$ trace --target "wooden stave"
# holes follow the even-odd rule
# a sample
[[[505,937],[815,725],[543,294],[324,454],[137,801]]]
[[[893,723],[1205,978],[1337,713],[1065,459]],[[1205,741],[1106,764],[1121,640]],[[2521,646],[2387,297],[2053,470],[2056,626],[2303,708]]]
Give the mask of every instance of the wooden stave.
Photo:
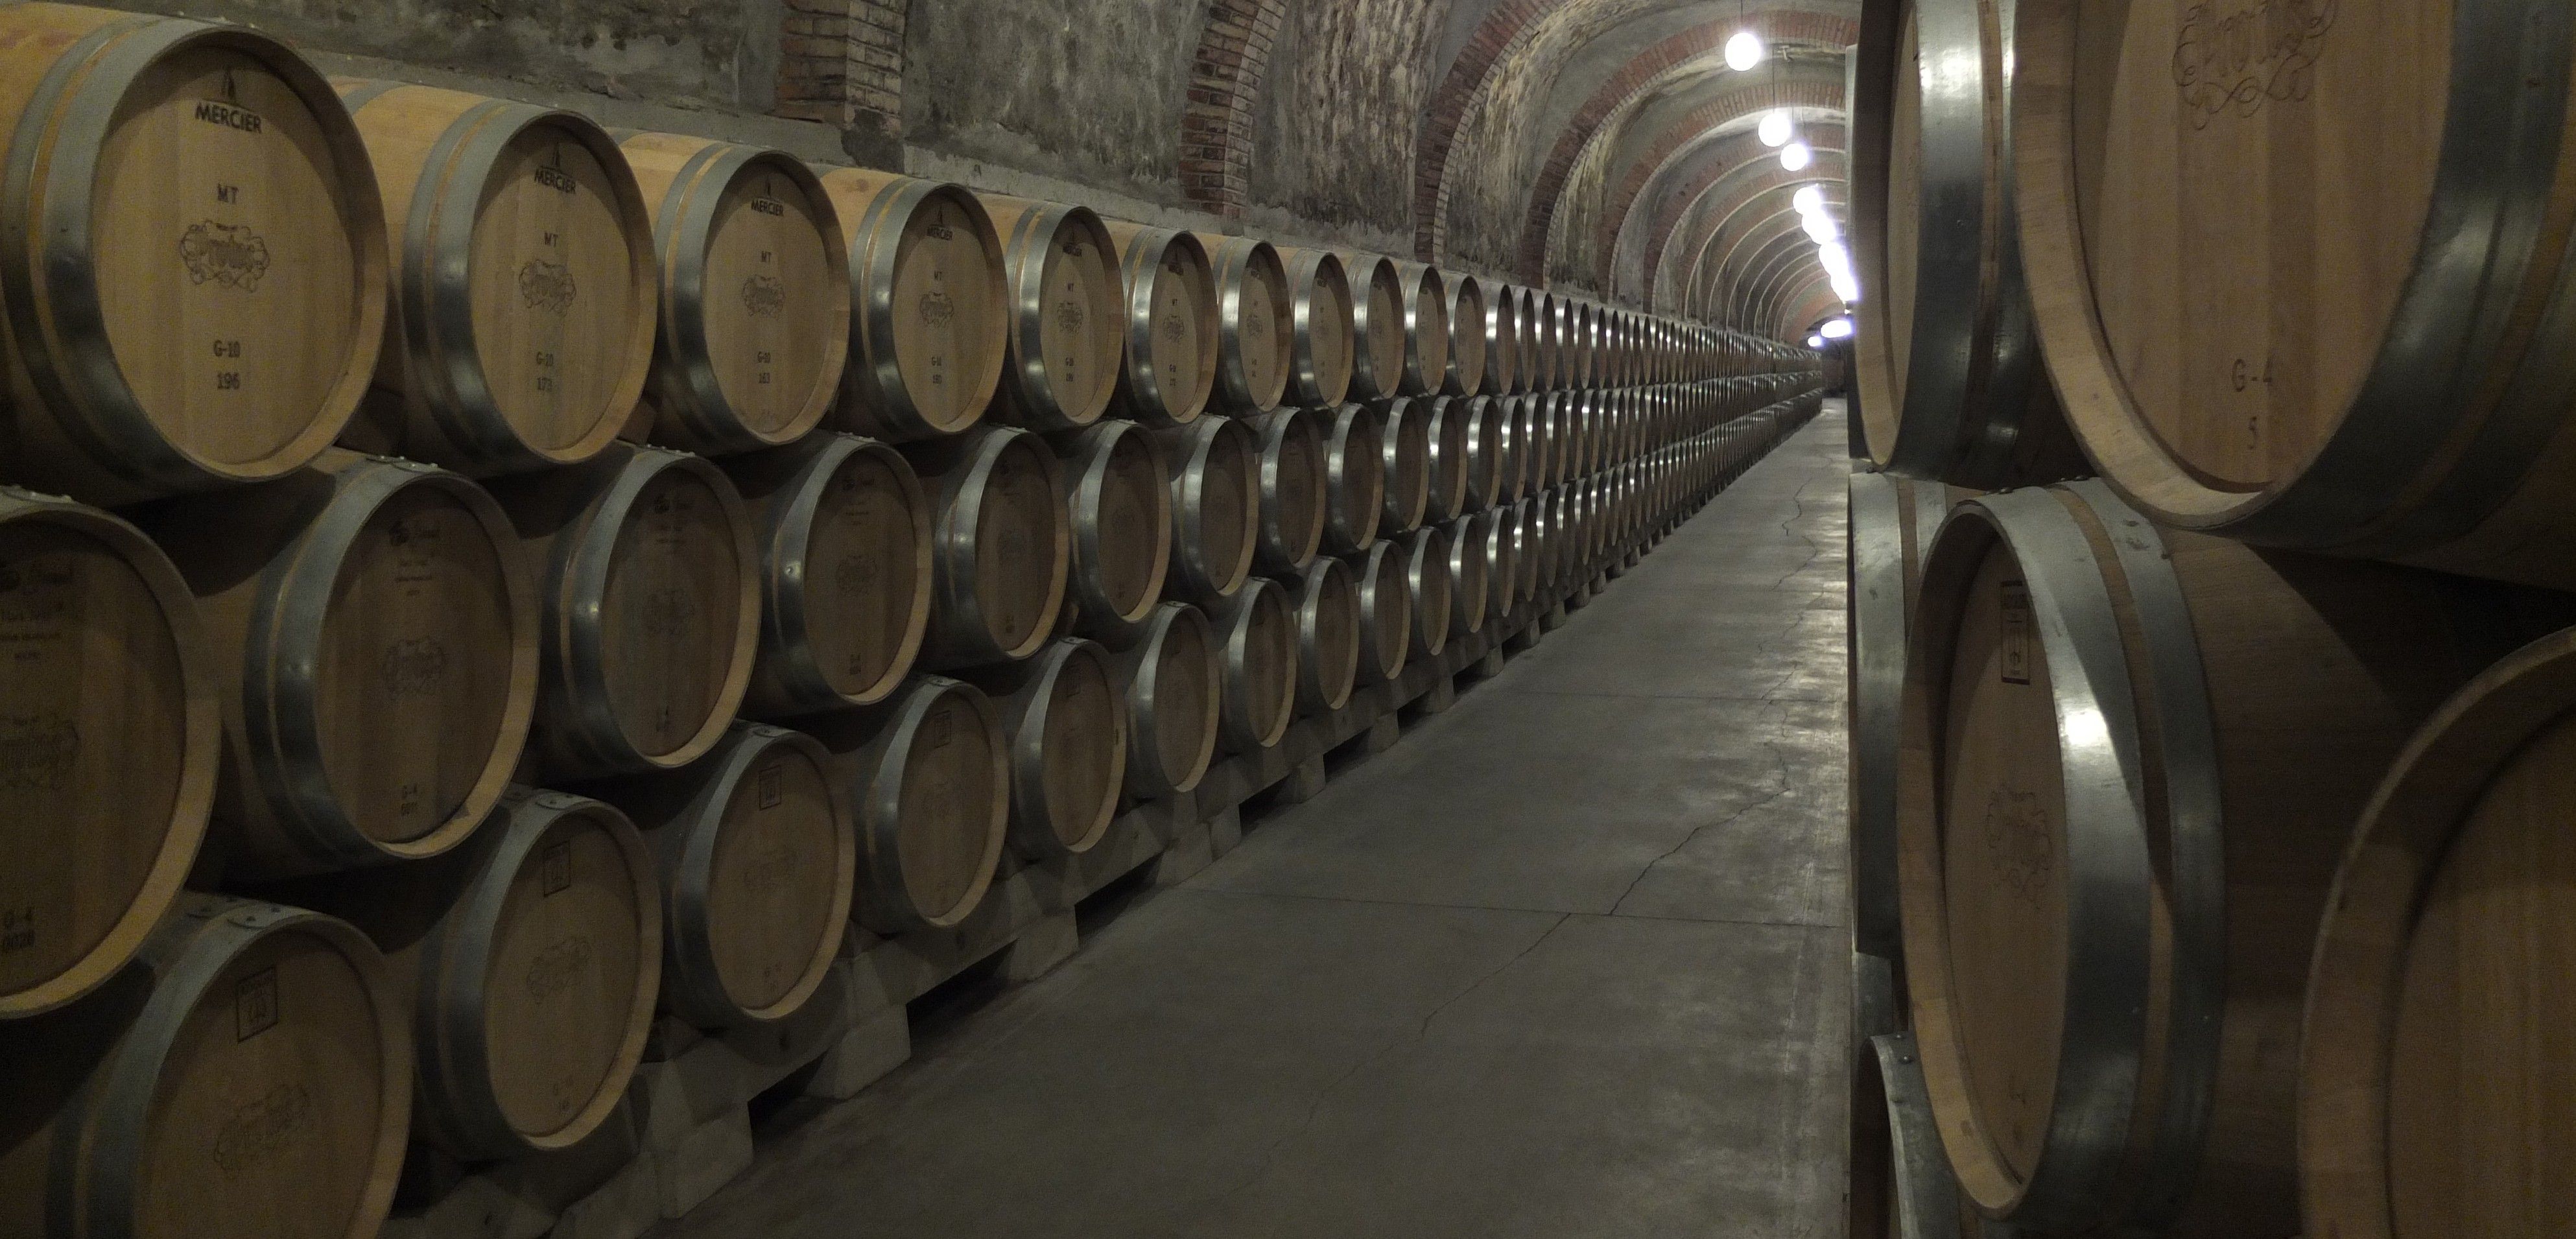
[[[1354,345],[1352,352],[1354,364],[1346,399],[1362,403],[1398,394],[1404,375],[1404,357],[1378,358],[1369,347],[1372,316],[1370,291],[1382,285],[1400,306],[1405,296],[1393,261],[1383,256],[1346,252],[1339,256],[1352,292]]]
[[[1447,647],[1453,621],[1455,587],[1449,569],[1451,549],[1447,535],[1436,525],[1426,525],[1404,534],[1396,542],[1403,550],[1409,630],[1411,634],[1412,657],[1435,658]]]
[[[1126,784],[1129,794],[1143,800],[1193,791],[1212,765],[1222,727],[1222,657],[1210,624],[1198,608],[1179,601],[1160,604],[1141,639],[1127,649],[1111,652],[1112,680],[1125,700],[1129,741]],[[1205,703],[1197,718],[1166,717],[1159,678],[1168,643],[1193,640],[1206,653],[1202,670]],[[1162,738],[1169,728],[1185,728],[1182,737],[1195,753],[1177,770],[1162,761]]]
[[[1220,415],[1160,434],[1170,471],[1172,571],[1163,592],[1179,600],[1211,602],[1231,597],[1249,580],[1262,536],[1262,445],[1243,420]],[[1211,546],[1209,470],[1224,467],[1219,458],[1245,463],[1239,543]],[[1140,624],[1151,621],[1151,608]]]
[[[889,445],[863,436],[825,430],[789,446],[727,457],[716,462],[734,482],[754,520],[761,573],[759,632],[752,673],[739,709],[742,716],[771,720],[882,701],[908,676],[925,640],[932,599],[931,511],[928,498],[908,461]],[[831,683],[813,658],[807,590],[813,578],[807,551],[822,493],[844,465],[860,456],[886,469],[897,480],[915,528],[913,571],[908,576],[911,604],[905,632],[886,671],[858,693],[847,693]]]
[[[1429,453],[1424,522],[1439,523],[1450,521],[1470,510],[1471,475],[1474,463],[1468,446],[1473,418],[1470,402],[1483,397],[1435,397],[1430,400],[1430,421],[1425,430]]]
[[[1061,467],[1043,439],[1017,427],[989,423],[975,431],[947,439],[905,445],[901,449],[933,493],[933,595],[929,635],[917,667],[936,670],[1028,657],[1047,642],[1070,586],[1072,534],[1061,515],[1051,523],[1048,586],[1042,591],[1045,598],[1023,639],[1006,644],[995,636],[984,617],[977,590],[980,519],[985,489],[1005,453],[1021,453],[1039,469],[1056,501],[1048,509],[1060,515],[1067,511]]]
[[[838,397],[824,424],[893,443],[962,432],[978,425],[996,395],[1009,349],[1008,316],[996,317],[986,347],[989,356],[968,369],[966,414],[945,425],[924,414],[901,370],[892,297],[899,246],[877,244],[882,236],[900,237],[915,214],[934,201],[954,205],[967,216],[991,262],[992,278],[984,282],[988,305],[1003,306],[1007,299],[1003,241],[980,197],[957,184],[851,168],[818,166],[815,170],[842,223],[852,299],[850,339]]]
[[[1207,619],[1216,636],[1223,671],[1219,736],[1221,751],[1240,754],[1276,747],[1297,715],[1301,633],[1286,589],[1270,578],[1254,577],[1234,597],[1209,605]],[[1267,622],[1287,638],[1284,657],[1258,648],[1258,626]],[[1263,717],[1252,704],[1261,696],[1275,696],[1278,705]]]
[[[76,1068],[30,1079],[18,1098],[27,1108],[0,1115],[10,1139],[0,1143],[0,1179],[40,1189],[0,1199],[0,1221],[12,1234],[99,1237],[138,1234],[142,1148],[156,1117],[160,1079],[190,1014],[208,1000],[232,960],[274,935],[292,932],[319,937],[356,973],[374,1012],[382,1069],[376,1104],[378,1122],[365,1179],[344,1228],[350,1237],[374,1234],[393,1204],[411,1111],[413,1046],[402,1000],[376,947],[349,924],[319,913],[242,898],[191,892],[176,905],[110,989],[43,1019],[0,1027],[0,1046],[14,1062],[52,1059],[48,1049],[76,1054]]]
[[[1053,755],[1046,744],[1048,717],[1060,675],[1074,661],[1089,661],[1115,693],[1116,682],[1107,651],[1096,641],[1066,635],[1022,662],[964,669],[959,676],[988,694],[1002,722],[1011,764],[1008,842],[1023,858],[1040,861],[1086,854],[1104,838],[1124,797],[1124,769],[1127,759],[1126,714],[1122,698],[1108,717],[1114,768],[1105,780],[1106,793],[1090,820],[1069,834],[1054,822],[1045,778]]]
[[[1380,491],[1381,498],[1379,532],[1390,537],[1416,529],[1425,521],[1432,482],[1430,433],[1433,396],[1391,398],[1377,406],[1382,428],[1380,450],[1385,482]]]
[[[1125,326],[1114,406],[1142,425],[1159,428],[1189,424],[1203,414],[1214,394],[1217,374],[1217,293],[1209,254],[1196,233],[1183,229],[1160,228],[1103,220],[1118,249],[1122,286],[1126,291]],[[1156,305],[1163,280],[1186,281],[1198,307],[1203,347],[1193,371],[1194,383],[1188,392],[1165,391],[1154,366]],[[1175,261],[1184,271],[1173,271]]]
[[[1474,396],[1484,389],[1486,369],[1486,300],[1479,283],[1471,276],[1457,272],[1443,272],[1451,341],[1438,391],[1454,397]]]
[[[1170,468],[1156,437],[1132,421],[1106,418],[1082,431],[1058,436],[1052,445],[1065,472],[1065,492],[1071,555],[1065,605],[1071,616],[1068,626],[1075,633],[1114,643],[1132,639],[1163,595],[1173,562],[1177,537],[1173,486],[1155,485],[1149,524],[1144,530],[1114,529],[1101,516],[1103,490],[1116,455],[1142,452],[1157,478],[1168,478]],[[1109,538],[1145,538],[1150,544],[1151,571],[1132,602],[1110,597],[1100,569]]]
[[[645,397],[635,419],[650,426],[645,436],[655,443],[708,456],[790,444],[820,424],[840,390],[849,354],[851,302],[848,252],[837,210],[812,168],[782,151],[691,136],[614,130],[628,154],[660,147],[684,160],[667,181],[648,163],[634,167],[653,221],[660,321]],[[755,167],[783,175],[799,189],[817,223],[825,260],[817,272],[826,289],[825,349],[812,388],[795,414],[776,429],[764,431],[746,424],[723,391],[707,354],[705,263],[716,211],[736,178]]]
[[[1355,297],[1341,259],[1328,249],[1279,249],[1289,290],[1293,345],[1284,403],[1306,408],[1332,407],[1344,401],[1351,387],[1357,349]],[[1341,359],[1337,366],[1324,360],[1337,352]]]
[[[355,123],[366,133],[365,115],[373,105],[395,95],[416,104],[454,96],[454,119],[417,167],[389,173],[377,147],[369,147],[387,210],[387,230],[401,232],[392,272],[387,344],[379,358],[375,382],[399,403],[380,419],[364,406],[342,439],[366,438],[365,447],[445,466],[472,477],[581,463],[603,450],[623,430],[651,372],[659,319],[657,259],[649,210],[626,156],[606,129],[580,113],[383,79],[334,78]],[[585,148],[609,176],[630,258],[629,282],[640,304],[631,306],[624,365],[592,428],[564,448],[549,449],[530,443],[494,404],[474,336],[469,290],[456,278],[467,270],[478,202],[496,161],[515,138],[540,126],[562,130]],[[411,191],[398,210],[394,203],[397,175],[407,175]]]
[[[1382,539],[1367,550],[1344,557],[1353,577],[1361,612],[1359,682],[1366,685],[1395,681],[1406,665],[1412,648],[1411,586],[1408,575],[1410,557],[1399,539]]]
[[[1327,515],[1322,545],[1328,553],[1347,554],[1364,551],[1377,541],[1383,503],[1385,476],[1382,455],[1383,433],[1382,418],[1374,406],[1345,403],[1332,417],[1326,439]]]
[[[803,729],[833,754],[833,772],[846,789],[858,832],[859,875],[852,919],[871,931],[885,935],[953,928],[972,914],[988,894],[1009,836],[1011,772],[1000,716],[992,700],[971,684],[936,674],[920,674],[907,683],[907,690],[874,706],[813,717]],[[983,841],[976,875],[951,908],[926,910],[916,906],[904,876],[901,829],[907,815],[902,798],[904,774],[928,713],[949,698],[966,702],[992,746],[990,811],[978,832]]]
[[[2078,760],[2109,762],[2140,733],[2119,700],[2136,657],[2154,691],[2157,766],[2175,813],[2208,825],[2187,836],[2175,826],[2173,949],[2207,961],[2247,954],[2302,979],[2348,814],[2335,802],[2357,801],[2414,724],[2490,655],[2480,648],[2532,623],[2563,620],[2564,603],[2395,567],[2271,553],[2151,525],[2098,481],[1974,498],[1954,509],[1924,563],[1918,617],[1937,615],[1997,538],[2045,555],[2017,552],[2038,607],[2070,619],[2066,638],[2099,684],[2109,725]],[[2100,999],[2068,1002],[2060,1051],[2093,1092],[2131,1100],[2090,1105],[2127,1123],[2052,1135],[2034,1174],[2011,1178],[1971,1125],[1952,1021],[1947,940],[1919,865],[1933,813],[1922,801],[1935,667],[1948,668],[1947,631],[1924,618],[1909,636],[1899,808],[1905,884],[1903,915],[1913,1022],[1954,1169],[1980,1211],[2023,1226],[2064,1227],[2090,1216],[2170,1228],[2173,1235],[2297,1233],[2289,1123],[2262,1128],[2265,1114],[2288,1115],[2295,1081],[2254,1060],[2261,1031],[2227,1027],[2233,1018],[2256,1020],[2226,979],[2237,967],[2210,965],[2150,1006],[2127,991],[2148,981],[2142,816],[2115,774],[2092,798],[2094,868],[2086,886],[2102,917],[2070,916],[2069,989]],[[2340,744],[2365,753],[2366,776],[2277,753],[2257,784],[2238,771],[2256,726],[2227,736],[2228,720],[2269,698],[2298,704],[2339,697]],[[2322,633],[2368,668],[2302,666],[2249,644],[2211,646],[2212,633],[2238,633],[2245,606],[2192,581],[2225,581],[2227,571],[2299,577],[2256,590],[2290,602],[2269,612]],[[2277,805],[2262,829],[2221,837],[2226,803],[2291,769],[2303,789],[2285,797],[2308,822],[2283,822]],[[2225,885],[2254,844],[2277,850],[2256,865],[2263,898],[2240,902]],[[2153,1060],[2163,1087],[2149,1105],[2136,1079],[2086,1064]],[[2287,681],[2258,690],[2241,686],[2256,664]],[[2100,594],[2136,602],[2086,602],[2078,613],[2047,600]],[[2114,547],[2124,589],[2111,593],[2101,547]],[[2230,908],[2258,912],[2266,928],[2249,931]],[[2147,650],[2120,652],[2134,621]],[[2053,651],[2046,662],[2054,676],[2075,677]],[[2222,1162],[2220,1188],[2194,1182]],[[2164,1028],[2147,1025],[2147,1010],[2167,1012]],[[2067,539],[2098,537],[2090,552]]]
[[[283,476],[301,467],[337,438],[366,392],[382,344],[389,280],[383,209],[359,133],[327,81],[287,46],[245,27],[169,18],[135,17],[80,6],[36,4],[14,13],[36,27],[34,45],[48,27],[83,30],[41,76],[7,76],[28,83],[28,95],[0,88],[0,120],[15,132],[0,187],[0,253],[27,255],[31,235],[87,243],[96,150],[127,86],[163,59],[203,48],[225,49],[259,61],[306,101],[340,172],[340,214],[358,248],[352,258],[354,315],[349,357],[309,427],[263,459],[236,466],[214,462],[171,441],[154,426],[117,366],[100,317],[91,255],[47,250],[36,267],[46,274],[44,296],[33,295],[34,275],[11,258],[0,275],[0,329],[6,333],[10,407],[0,426],[9,436],[9,479],[108,505]],[[58,113],[84,158],[46,160],[46,204],[37,210],[36,164],[50,118]],[[51,351],[58,344],[80,349],[78,357],[57,359]]]
[[[265,880],[438,856],[477,830],[510,783],[539,707],[540,605],[516,549],[517,531],[489,493],[464,476],[418,462],[362,456],[333,447],[298,475],[235,490],[173,497],[134,514],[179,567],[213,641],[213,669],[224,715],[224,768],[214,805],[224,873],[241,880]],[[347,556],[374,516],[414,487],[435,488],[465,509],[486,536],[502,571],[500,589],[513,619],[506,682],[510,685],[484,765],[461,801],[439,824],[403,842],[374,839],[353,820],[331,786],[320,748],[325,736],[318,703],[321,624]],[[276,548],[255,580],[233,579],[223,550],[247,542],[242,502],[263,495],[291,497],[295,507],[255,526]]]
[[[699,758],[721,738],[747,692],[759,638],[759,586],[749,513],[728,477],[706,459],[678,451],[621,441],[584,465],[492,480],[487,487],[508,516],[541,587],[539,696],[529,740],[539,766],[551,777],[588,777],[676,768]],[[664,754],[643,754],[609,711],[599,618],[616,542],[642,491],[659,473],[672,469],[687,470],[709,489],[732,532],[741,575],[729,672],[700,726],[688,741]]]
[[[1494,297],[1486,299],[1484,326],[1484,371],[1480,393],[1488,397],[1498,397],[1521,389],[1526,380],[1519,357],[1521,347],[1518,328],[1519,290],[1509,284],[1497,285]]]
[[[0,527],[24,521],[59,525],[119,554],[154,597],[168,626],[185,698],[182,748],[178,756],[170,819],[154,861],[134,891],[129,906],[91,948],[52,977],[34,985],[0,993],[0,1022],[40,1015],[65,1006],[109,982],[134,957],[182,893],[182,885],[199,855],[217,793],[219,768],[225,746],[222,702],[211,641],[184,578],[157,545],[131,524],[107,512],[62,498],[0,485]]]
[[[1285,409],[1255,418],[1248,423],[1260,438],[1260,532],[1256,554],[1256,569],[1273,574],[1295,573],[1314,560],[1322,546],[1330,498],[1326,476],[1326,453],[1323,438],[1315,425],[1317,413],[1300,409]],[[1304,520],[1292,519],[1300,508],[1312,510]],[[1299,456],[1307,463],[1303,470],[1292,467]]]
[[[1289,316],[1292,294],[1278,250],[1267,241],[1202,232],[1197,237],[1208,247],[1218,289],[1220,358],[1215,403],[1233,414],[1260,414],[1277,409],[1286,397],[1289,373],[1293,368],[1293,323]],[[1252,280],[1283,290],[1273,310],[1280,315],[1268,341],[1255,341],[1245,323],[1244,288]],[[1244,348],[1276,348],[1277,379],[1265,382],[1246,371]]]
[[[1330,713],[1347,705],[1356,686],[1362,650],[1356,636],[1360,626],[1356,588],[1349,569],[1341,559],[1321,555],[1288,581],[1294,586],[1299,639],[1296,709],[1301,716]],[[1332,643],[1338,630],[1353,634],[1347,652],[1337,650]]]
[[[1447,318],[1448,297],[1442,271],[1422,263],[1394,260],[1399,283],[1404,287],[1406,353],[1403,378],[1395,394],[1409,397],[1438,393],[1446,380],[1451,331]]]
[[[1115,323],[1121,312],[1115,257],[1117,251],[1103,220],[1088,207],[978,193],[1004,238],[1010,313],[1009,348],[999,388],[986,416],[1035,431],[1077,430],[1101,419],[1114,397],[1121,347],[1115,334],[1104,334],[1098,355],[1088,359],[1112,379],[1099,386],[1096,397],[1068,406],[1049,370],[1042,339],[1044,260],[1031,252],[1055,247],[1067,229],[1081,235],[1081,244],[1108,256],[1108,296],[1094,301],[1088,312]]]
[[[691,767],[580,787],[578,792],[613,806],[633,824],[656,862],[663,943],[659,1003],[694,1027],[707,1030],[775,1025],[799,1012],[820,988],[842,945],[856,881],[856,833],[846,802],[837,795],[828,799],[838,841],[831,863],[832,910],[825,916],[803,973],[776,1001],[759,1008],[746,1007],[731,997],[723,981],[706,904],[725,812],[745,776],[774,751],[788,749],[828,772],[832,755],[813,737],[780,727],[737,721],[717,748]]]

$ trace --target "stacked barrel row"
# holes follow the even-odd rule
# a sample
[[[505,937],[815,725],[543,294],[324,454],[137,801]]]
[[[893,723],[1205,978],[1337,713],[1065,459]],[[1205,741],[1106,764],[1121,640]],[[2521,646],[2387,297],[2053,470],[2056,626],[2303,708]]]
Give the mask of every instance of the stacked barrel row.
[[[685,135],[608,131],[580,114],[394,82],[324,79],[281,45],[237,28],[33,3],[0,14],[0,114],[13,146],[0,186],[0,285],[9,383],[0,474],[0,1040],[0,1233],[64,1235],[371,1234],[414,1146],[473,1163],[577,1144],[617,1107],[657,1017],[709,1029],[765,1026],[800,1010],[859,926],[881,935],[957,926],[1009,868],[1086,852],[1125,805],[1193,789],[1219,754],[1256,752],[1464,633],[1524,624],[1668,526],[1814,407],[1812,368],[1776,344],[1382,258],[1106,220],[1083,207],[995,195]]]
[[[2576,1188],[2575,844],[2565,809],[2576,741],[2576,403],[2567,380],[2576,156],[2559,121],[2576,89],[2576,34],[2556,18],[2311,3],[2112,14],[2071,0],[2025,0],[2002,25],[1953,0],[1912,0],[1866,11],[1855,111],[1854,235],[1865,287],[1855,375],[1872,473],[1852,479],[1852,723],[1856,1002],[1853,1233],[2524,1239],[2569,1234]]]

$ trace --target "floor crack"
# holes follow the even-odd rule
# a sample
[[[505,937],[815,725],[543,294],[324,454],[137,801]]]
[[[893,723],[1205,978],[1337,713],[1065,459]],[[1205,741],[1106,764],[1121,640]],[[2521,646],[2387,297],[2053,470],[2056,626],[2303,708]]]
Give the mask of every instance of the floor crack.
[[[1771,751],[1774,762],[1774,777],[1778,785],[1768,794],[1743,806],[1719,820],[1696,827],[1672,847],[1647,864],[1631,882],[1613,906],[1609,915],[1616,916],[1645,880],[1658,867],[1688,847],[1707,831],[1731,825],[1753,811],[1772,803],[1789,793],[1793,787],[1786,756],[1777,742],[1765,740],[1764,745]]]

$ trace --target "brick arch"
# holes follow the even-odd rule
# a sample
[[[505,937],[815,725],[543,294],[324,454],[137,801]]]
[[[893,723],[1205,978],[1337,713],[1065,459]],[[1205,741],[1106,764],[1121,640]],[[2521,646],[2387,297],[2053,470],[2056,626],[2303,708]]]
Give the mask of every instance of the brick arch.
[[[1535,37],[1540,22],[1568,3],[1581,4],[1588,0],[1505,0],[1486,15],[1442,76],[1430,96],[1416,144],[1413,183],[1416,259],[1436,264],[1445,255],[1450,188],[1446,174],[1460,128],[1477,94],[1484,89],[1495,69],[1508,55],[1519,52]],[[1793,39],[1800,23],[1818,16],[1801,10],[1774,8],[1749,14],[1750,24],[1767,39]],[[1729,34],[1741,23],[1727,26]]]
[[[1778,107],[1801,107],[1841,112],[1843,87],[1840,79],[1813,75],[1775,83],[1762,83],[1723,95],[1696,108],[1658,134],[1654,145],[1632,162],[1602,215],[1594,240],[1594,253],[1605,252],[1614,244],[1618,229],[1647,185],[1677,157],[1702,140],[1712,130],[1752,112]]]
[[[1252,145],[1252,116],[1273,46],[1286,16],[1286,0],[1208,0],[1208,18],[1192,61],[1180,132],[1177,171],[1182,193],[1192,205],[1226,219],[1240,219],[1247,197]]]
[[[1782,238],[1794,238],[1797,249],[1812,249],[1800,219],[1788,202],[1788,194],[1776,190],[1740,206],[1704,248],[1699,261],[1706,273],[1704,277],[1695,269],[1692,283],[1706,288],[1710,300],[1732,300],[1732,293],[1755,281],[1763,256],[1774,252]]]
[[[1821,267],[1803,233],[1792,226],[1769,236],[1753,250],[1739,270],[1745,273],[1728,287],[1724,300],[1728,321],[1752,329],[1760,320],[1759,308],[1773,285],[1797,273],[1802,266]]]
[[[1792,308],[1779,320],[1778,331],[1783,339],[1792,333],[1807,329],[1803,326],[1830,317],[1835,307],[1841,306],[1841,300],[1831,291],[1829,279],[1820,272],[1785,299],[1782,304]]]
[[[1642,298],[1652,306],[1656,288],[1662,280],[1661,266],[1677,231],[1690,217],[1692,210],[1711,197],[1731,209],[1733,198],[1724,195],[1747,196],[1781,184],[1812,183],[1843,180],[1847,172],[1847,153],[1839,147],[1816,147],[1816,162],[1806,171],[1791,173],[1780,167],[1775,159],[1744,160],[1712,159],[1687,177],[1679,189],[1663,198],[1649,218],[1645,234],[1648,239],[1643,266]]]
[[[1703,217],[1704,228],[1691,250],[1684,280],[1685,291],[1700,287],[1702,270],[1722,269],[1745,239],[1767,227],[1799,223],[1792,201],[1798,185],[1815,183],[1825,190],[1827,203],[1841,208],[1844,218],[1848,218],[1848,190],[1839,182],[1826,179],[1799,180],[1794,176],[1756,188],[1749,186],[1725,201],[1724,209]],[[1720,256],[1712,264],[1712,255]]]
[[[1617,132],[1610,119],[1626,111],[1676,67],[1719,51],[1740,25],[1736,21],[1721,19],[1668,37],[1637,55],[1596,89],[1576,111],[1558,135],[1534,182],[1518,251],[1522,270],[1529,271],[1533,251],[1544,261],[1547,234],[1558,201],[1585,152],[1604,135]],[[1858,22],[1853,19],[1802,10],[1775,10],[1762,14],[1758,24],[1767,43],[1812,43],[1839,49],[1857,40]]]

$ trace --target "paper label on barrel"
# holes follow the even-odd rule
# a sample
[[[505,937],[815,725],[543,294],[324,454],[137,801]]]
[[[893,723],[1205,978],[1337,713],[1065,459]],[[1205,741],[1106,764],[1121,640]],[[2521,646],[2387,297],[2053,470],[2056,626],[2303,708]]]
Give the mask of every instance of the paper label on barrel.
[[[2000,589],[2002,626],[2001,657],[2001,678],[2004,683],[2026,685],[2031,684],[2030,641],[2032,620],[2031,607],[2026,581],[2008,580],[2003,582]]]

